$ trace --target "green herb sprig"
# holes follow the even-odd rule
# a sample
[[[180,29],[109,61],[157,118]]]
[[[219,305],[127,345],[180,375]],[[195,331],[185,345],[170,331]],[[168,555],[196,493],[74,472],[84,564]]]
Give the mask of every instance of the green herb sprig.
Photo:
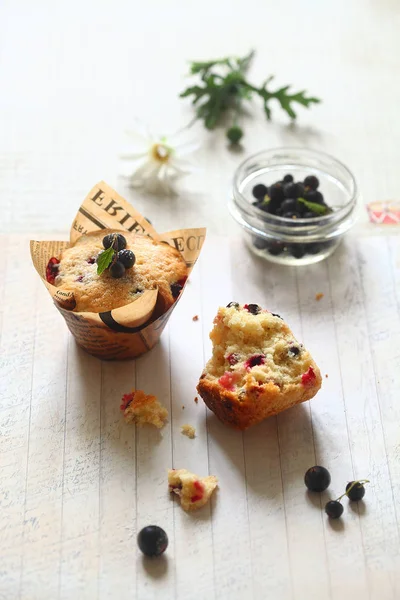
[[[332,209],[325,205],[308,201],[303,198],[298,198],[298,202],[299,202],[306,206],[308,210],[318,215],[324,215],[332,212]]]
[[[269,101],[275,99],[291,119],[296,119],[296,113],[292,104],[299,104],[307,108],[311,105],[321,101],[315,97],[308,97],[305,91],[289,93],[289,86],[285,86],[273,91],[269,88],[273,76],[268,77],[264,83],[259,87],[252,84],[245,77],[254,55],[253,49],[247,56],[240,58],[231,57],[205,62],[191,62],[190,75],[200,75],[200,84],[188,87],[180,94],[180,98],[192,97],[192,103],[196,108],[196,119],[203,120],[206,129],[212,130],[223,121],[223,117],[228,113],[231,117],[231,125],[227,130],[226,134],[231,143],[238,143],[243,135],[243,131],[238,124],[242,108],[243,101],[250,101],[254,95],[258,95],[262,100],[266,119],[270,120],[272,115]]]
[[[118,235],[114,233],[113,237],[113,241],[110,247],[100,253],[97,259],[97,274],[100,275],[110,266],[112,262],[115,262],[117,256],[118,248]]]
[[[110,246],[109,248],[101,252],[98,257],[97,262],[97,274],[100,275],[109,267],[113,260],[115,252],[113,246]]]

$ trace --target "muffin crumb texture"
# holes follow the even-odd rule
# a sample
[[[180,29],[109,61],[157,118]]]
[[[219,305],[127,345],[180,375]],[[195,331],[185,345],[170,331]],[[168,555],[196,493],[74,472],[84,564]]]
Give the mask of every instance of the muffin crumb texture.
[[[301,402],[308,400],[316,394],[321,385],[321,374],[310,354],[295,338],[289,327],[280,316],[253,304],[240,305],[232,301],[227,307],[220,308],[214,320],[214,327],[210,334],[213,345],[213,355],[207,364],[198,384],[197,390],[207,405],[221,421],[238,429],[244,429]]]
[[[195,431],[196,431],[194,427],[188,424],[185,424],[181,426],[181,433],[191,439],[194,439],[195,437]]]
[[[218,483],[218,479],[214,476],[209,476],[201,478],[185,469],[168,470],[168,478],[169,490],[179,496],[182,508],[186,511],[196,510],[204,506],[209,500]]]
[[[129,394],[125,394],[122,399],[121,407],[120,407],[124,414],[124,418],[127,423],[134,422],[138,425],[141,426],[148,424],[152,425],[160,429],[164,426],[168,418],[168,412],[166,408],[161,405],[155,396],[151,395],[146,395],[142,390],[134,390]]]

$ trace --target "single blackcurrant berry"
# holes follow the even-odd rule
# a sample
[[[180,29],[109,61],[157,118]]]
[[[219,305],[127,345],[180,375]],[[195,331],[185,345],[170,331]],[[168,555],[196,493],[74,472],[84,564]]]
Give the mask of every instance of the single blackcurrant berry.
[[[324,249],[324,244],[322,243],[310,243],[312,244],[307,244],[306,249],[309,254],[317,254]]]
[[[283,202],[281,206],[282,213],[290,212],[292,211],[296,211],[297,207],[297,203],[296,199],[292,198],[288,198],[283,201]]]
[[[235,302],[231,301],[233,302],[230,302],[227,306],[227,308],[229,308],[233,307],[237,309],[239,309],[239,303]]]
[[[252,190],[252,193],[255,198],[260,201],[264,199],[264,198],[268,193],[268,189],[265,185],[260,183],[260,184],[255,185]]]
[[[254,237],[253,242],[253,246],[258,249],[261,250],[268,248],[269,242],[260,237]]]
[[[106,249],[110,248],[114,243],[115,245],[115,237],[116,239],[116,243],[117,247],[114,245],[114,249],[118,251],[121,250],[125,249],[127,244],[125,237],[121,234],[109,234],[104,237],[102,242],[105,249]]]
[[[179,295],[181,291],[183,288],[183,286],[177,282],[170,284],[171,293],[174,299],[176,299]]]
[[[328,516],[332,519],[335,519],[340,518],[343,513],[343,505],[337,500],[332,501],[331,499],[325,506],[325,511]]]
[[[120,250],[118,253],[118,261],[122,263],[126,269],[132,268],[134,266],[136,259],[135,255],[131,250],[123,249],[125,250]]]
[[[296,243],[298,244],[292,244],[288,249],[290,254],[294,257],[298,259],[302,258],[305,254],[306,252],[306,248],[304,244]]]
[[[313,175],[309,175],[311,176],[307,176],[304,180],[304,186],[312,189],[315,190],[317,189],[319,185],[319,181],[317,177]]]
[[[291,346],[288,350],[288,355],[292,358],[299,355],[300,353],[300,348],[296,346]],[[313,467],[313,469],[320,468],[324,468],[322,467]],[[308,472],[307,470],[306,477]],[[308,486],[306,482],[307,488]]]
[[[166,532],[160,527],[153,524],[142,529],[137,536],[137,542],[140,549],[145,556],[154,557],[159,556],[164,553],[168,546],[168,538]]]
[[[278,183],[275,183],[269,187],[269,191],[268,195],[269,195],[271,202],[273,202],[280,205],[281,201],[282,203],[284,199],[284,190],[282,184]]]
[[[284,184],[292,183],[294,179],[292,175],[290,174],[288,174],[284,176],[283,181]]]
[[[352,481],[346,485],[346,494],[351,501],[359,501],[364,497],[365,493],[365,489],[364,484],[369,482],[369,480],[360,480],[356,481]]]
[[[125,273],[125,266],[121,263],[123,262],[116,261],[118,262],[113,263],[110,268],[110,272],[112,277],[117,279],[122,277]]]
[[[259,355],[254,355],[249,358],[245,363],[245,367],[249,370],[256,366],[263,365],[265,362],[265,355],[261,354],[257,354]]]
[[[304,193],[304,188],[302,184],[301,183],[297,183],[291,182],[293,183],[286,184],[284,188],[284,194],[286,198],[295,199],[302,197],[303,191]]]
[[[282,254],[285,248],[284,244],[279,242],[271,242],[268,248],[268,253],[274,256],[278,256],[278,255]]]
[[[305,474],[304,481],[307,488],[311,491],[318,492],[322,492],[327,489],[331,481],[331,477],[329,471],[325,467],[321,466],[312,466]],[[294,346],[289,349],[289,353],[295,355],[299,354],[299,349]]]
[[[243,308],[247,310],[252,314],[255,315],[259,314],[261,311],[262,310],[260,306],[256,304],[245,304]]]
[[[305,192],[303,196],[302,197],[306,200],[310,202],[320,204],[324,204],[324,198],[322,194],[322,193],[317,190],[310,190],[312,191]]]

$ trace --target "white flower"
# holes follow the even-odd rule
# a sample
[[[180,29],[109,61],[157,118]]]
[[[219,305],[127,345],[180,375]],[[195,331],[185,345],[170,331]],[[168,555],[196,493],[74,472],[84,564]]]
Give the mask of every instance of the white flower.
[[[199,144],[182,140],[182,130],[168,137],[152,135],[149,130],[142,125],[138,125],[137,131],[126,132],[137,141],[135,151],[122,155],[121,158],[134,161],[134,170],[128,176],[133,187],[140,187],[151,193],[162,193],[168,195],[175,193],[173,185],[177,179],[195,170],[194,165],[182,157],[194,152],[198,148]]]

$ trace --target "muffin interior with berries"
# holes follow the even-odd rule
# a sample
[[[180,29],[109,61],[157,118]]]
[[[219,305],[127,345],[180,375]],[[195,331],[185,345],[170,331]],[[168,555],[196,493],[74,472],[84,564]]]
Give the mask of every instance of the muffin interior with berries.
[[[74,312],[103,312],[118,308],[134,301],[146,290],[158,289],[164,312],[172,305],[179,295],[187,278],[188,272],[186,264],[178,251],[166,243],[157,242],[146,236],[117,230],[106,229],[101,231],[92,232],[80,237],[75,244],[64,251],[58,261],[48,265],[47,280],[63,290],[73,292],[76,303]]]
[[[200,378],[197,390],[207,405],[217,416],[223,422],[239,429],[244,429],[301,402],[311,399],[318,391],[321,385],[321,377],[319,369],[308,351],[295,338],[289,327],[280,316],[263,309],[255,304],[246,304],[242,306],[232,301],[227,307],[219,308],[210,337],[213,343],[213,354]]]
[[[218,480],[216,476],[199,477],[193,473],[185,469],[173,469],[168,471],[168,481],[170,492],[174,493],[179,496],[182,508],[187,511],[191,511],[196,510],[202,507],[209,501],[211,496],[218,484]]]
[[[160,429],[164,426],[166,421],[168,418],[168,412],[166,408],[160,404],[157,398],[152,395],[147,395],[141,390],[132,390],[132,392],[123,396],[120,408],[124,415],[124,418],[127,423],[133,422],[140,426],[147,424],[152,425]]]

